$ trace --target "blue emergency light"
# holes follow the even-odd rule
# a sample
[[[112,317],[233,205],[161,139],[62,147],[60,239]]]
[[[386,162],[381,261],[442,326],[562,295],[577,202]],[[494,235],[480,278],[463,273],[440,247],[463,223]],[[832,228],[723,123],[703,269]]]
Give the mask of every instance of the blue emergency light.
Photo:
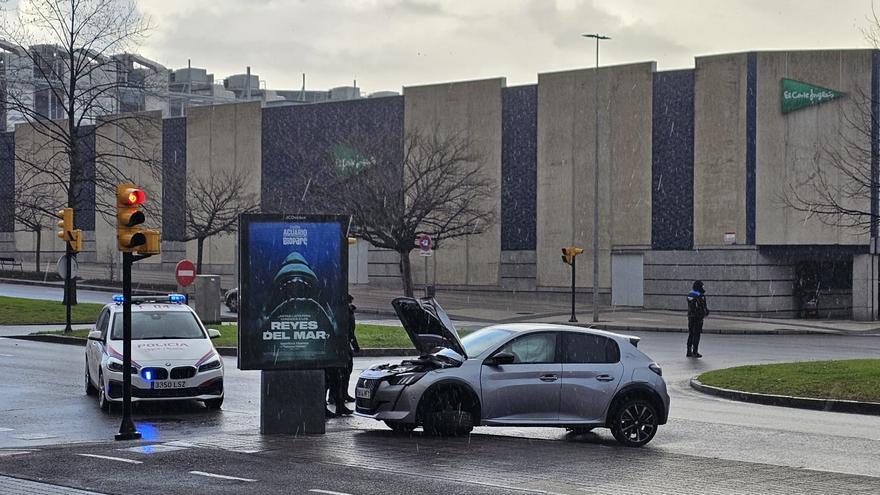
[[[113,301],[118,304],[120,304],[124,302],[124,296],[122,295],[117,294],[113,296]]]
[[[149,381],[153,379],[153,373],[151,370],[147,370],[145,371],[144,372],[144,378]]]
[[[168,299],[170,303],[185,303],[186,301],[186,296],[182,294],[169,294]]]

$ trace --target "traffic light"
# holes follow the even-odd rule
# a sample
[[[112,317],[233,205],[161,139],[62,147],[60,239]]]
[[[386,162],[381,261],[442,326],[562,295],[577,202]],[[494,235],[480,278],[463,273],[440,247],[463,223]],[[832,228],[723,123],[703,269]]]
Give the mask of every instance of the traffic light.
[[[584,252],[584,248],[572,247],[566,247],[562,249],[562,259],[564,263],[571,265],[574,261],[574,257]]]
[[[144,191],[132,183],[118,185],[116,193],[117,203],[117,237],[118,251],[143,254],[160,254],[160,236],[159,231],[143,228],[142,224],[146,221],[145,213],[139,209],[146,201],[146,195]]]
[[[55,216],[61,219],[56,225],[62,229],[57,232],[57,236],[68,244],[73,252],[78,252],[82,250],[82,231],[79,229],[74,229],[74,212],[73,208],[65,208],[56,212]]]

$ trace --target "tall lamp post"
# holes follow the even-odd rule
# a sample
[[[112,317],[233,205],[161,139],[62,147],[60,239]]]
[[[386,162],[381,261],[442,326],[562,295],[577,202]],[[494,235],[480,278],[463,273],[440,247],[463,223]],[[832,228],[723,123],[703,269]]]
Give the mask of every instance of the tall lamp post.
[[[594,101],[595,123],[595,140],[594,155],[595,161],[594,168],[593,235],[593,269],[592,310],[593,322],[599,322],[599,294],[598,290],[599,280],[599,88],[599,40],[610,40],[610,37],[595,33],[597,34],[583,34],[582,36],[588,38],[594,38],[596,41],[596,70],[594,78]]]

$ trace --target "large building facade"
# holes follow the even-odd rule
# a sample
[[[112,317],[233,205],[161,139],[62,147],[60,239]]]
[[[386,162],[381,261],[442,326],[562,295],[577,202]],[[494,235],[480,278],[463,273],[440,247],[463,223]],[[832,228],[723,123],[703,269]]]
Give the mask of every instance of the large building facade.
[[[789,206],[786,196],[793,191],[808,198],[816,181],[816,170],[833,170],[828,158],[841,143],[869,150],[864,167],[876,186],[880,138],[880,52],[872,50],[750,52],[696,58],[694,70],[657,71],[653,62],[539,74],[537,84],[507,87],[503,78],[403,88],[402,96],[263,108],[259,102],[195,107],[185,117],[160,119],[156,136],[145,136],[163,164],[163,177],[150,185],[162,197],[164,253],[153,268],[169,272],[179,259],[194,256],[192,243],[182,243],[186,181],[222,170],[244,170],[254,179],[250,186],[261,198],[263,211],[301,211],[308,200],[308,172],[324,165],[332,148],[366,134],[385,145],[389,153],[401,153],[406,136],[414,132],[465,132],[480,149],[482,171],[498,186],[486,204],[498,212],[498,223],[482,233],[442,246],[428,264],[414,258],[414,279],[457,290],[525,291],[549,297],[567,292],[571,275],[560,259],[560,247],[573,245],[591,249],[593,237],[599,235],[599,280],[592,280],[592,252],[578,258],[577,289],[587,294],[596,283],[604,300],[612,305],[681,310],[692,280],[704,280],[716,312],[784,317],[799,313],[805,278],[818,293],[821,315],[876,318],[877,261],[869,249],[872,234],[831,225]],[[32,247],[11,216],[15,161],[12,150],[27,138],[21,125],[0,140],[0,252],[26,259]],[[383,285],[400,284],[397,254],[359,246],[356,250],[357,281]],[[112,226],[86,204],[77,213],[77,227],[90,231],[84,261],[106,263],[113,257]],[[234,236],[209,239],[205,253],[208,271],[233,275],[236,258]],[[817,97],[796,111],[783,111],[784,79],[834,91],[835,98]],[[599,90],[599,227],[593,232],[595,125],[594,91]],[[845,200],[862,210],[876,211],[877,189],[873,187]],[[830,188],[842,188],[845,177],[829,172]],[[853,127],[855,118],[867,109],[867,128]]]

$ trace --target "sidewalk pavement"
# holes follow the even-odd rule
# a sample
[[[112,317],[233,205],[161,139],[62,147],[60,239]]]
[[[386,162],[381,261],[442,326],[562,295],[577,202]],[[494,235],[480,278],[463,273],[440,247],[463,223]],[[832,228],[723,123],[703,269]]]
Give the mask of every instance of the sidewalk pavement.
[[[532,322],[568,324],[571,313],[570,299],[562,293],[555,298],[544,294],[539,301],[534,293],[450,292],[439,291],[435,297],[459,327],[470,329],[498,323]],[[880,322],[870,321],[762,318],[726,315],[720,315],[716,313],[705,319],[703,332],[725,334],[803,334],[880,335]],[[619,332],[687,332],[687,311],[667,311],[602,307],[599,313],[599,322],[593,324],[591,307],[585,304],[577,307],[577,325],[604,329]],[[401,291],[362,286],[352,286],[351,293],[358,308],[358,321],[377,320],[376,314],[394,319],[394,314],[390,303]]]
[[[569,324],[571,309],[569,296],[562,293],[537,293],[532,292],[510,293],[467,291],[448,292],[438,291],[436,298],[459,328],[471,330],[498,323],[531,322]],[[793,319],[745,317],[714,313],[704,321],[703,333],[738,334],[824,334],[853,335],[880,335],[880,322],[876,321]],[[621,332],[687,332],[687,312],[604,307],[599,311],[599,322],[593,324],[591,307],[587,304],[580,304],[577,308],[577,325]],[[390,302],[402,293],[398,290],[356,285],[352,285],[350,290],[358,310],[357,321],[394,325],[398,323]],[[44,330],[36,325],[24,326],[0,326],[0,336],[19,335]],[[57,324],[50,329],[60,328]]]

